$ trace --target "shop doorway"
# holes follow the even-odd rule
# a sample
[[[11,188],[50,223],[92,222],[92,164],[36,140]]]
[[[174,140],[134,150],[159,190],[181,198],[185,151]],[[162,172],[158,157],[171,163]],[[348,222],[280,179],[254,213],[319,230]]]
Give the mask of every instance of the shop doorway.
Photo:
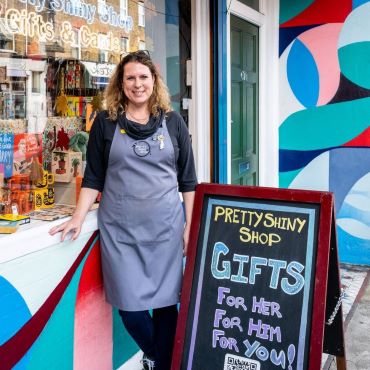
[[[259,185],[259,156],[258,152],[259,134],[259,27],[231,14],[230,21],[230,53],[231,81],[230,80],[231,91],[231,183],[241,185]]]

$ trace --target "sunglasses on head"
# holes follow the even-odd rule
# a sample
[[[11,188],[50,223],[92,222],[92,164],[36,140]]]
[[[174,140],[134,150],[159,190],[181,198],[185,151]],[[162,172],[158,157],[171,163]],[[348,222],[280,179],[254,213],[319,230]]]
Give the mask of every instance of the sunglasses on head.
[[[150,52],[147,50],[139,50],[135,51],[127,53],[122,53],[120,56],[120,60],[124,59],[126,57],[131,56],[135,56],[147,59],[151,59]]]

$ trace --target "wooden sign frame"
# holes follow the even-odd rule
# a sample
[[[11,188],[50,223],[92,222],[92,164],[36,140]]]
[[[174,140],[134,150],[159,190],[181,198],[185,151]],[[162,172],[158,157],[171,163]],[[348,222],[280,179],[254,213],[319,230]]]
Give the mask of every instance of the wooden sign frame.
[[[332,306],[336,304],[340,291],[339,271],[335,227],[334,202],[332,193],[326,192],[299,190],[258,187],[238,186],[211,184],[199,184],[196,192],[187,259],[182,290],[179,318],[177,328],[171,370],[192,370],[191,362],[183,365],[184,348],[187,344],[186,339],[187,322],[192,318],[188,316],[193,286],[198,246],[200,235],[204,202],[206,198],[219,197],[224,197],[237,200],[243,198],[247,200],[289,202],[293,207],[295,203],[319,206],[317,230],[315,271],[313,285],[311,325],[310,333],[308,366],[303,369],[316,370],[321,368],[322,352],[324,350],[338,357],[338,362],[343,364],[340,369],[345,369],[345,358],[342,311],[340,307],[334,326],[328,327],[326,322],[331,313],[326,305],[329,300]],[[329,257],[330,257],[331,280],[328,289]],[[212,368],[210,364],[204,364],[204,369]],[[324,331],[326,345],[324,349]]]

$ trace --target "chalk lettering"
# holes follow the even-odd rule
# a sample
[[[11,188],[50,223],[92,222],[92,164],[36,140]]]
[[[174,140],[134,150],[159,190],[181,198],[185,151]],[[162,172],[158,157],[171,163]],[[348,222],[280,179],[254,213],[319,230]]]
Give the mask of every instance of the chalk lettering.
[[[266,233],[255,231],[251,231],[249,228],[245,227],[241,227],[239,231],[241,235],[240,236],[240,240],[245,243],[252,243],[265,245],[272,246],[272,245],[280,242],[281,241],[281,237],[277,234],[273,233]]]
[[[286,353],[281,349],[278,355],[276,349],[272,349],[270,352],[257,341],[254,341],[252,345],[247,338],[246,340],[242,341],[246,348],[245,355],[250,358],[254,355],[260,360],[265,361],[269,358],[272,363],[277,366],[281,366],[282,369],[285,369],[286,365]],[[293,347],[295,350],[295,346],[290,343],[289,347]]]
[[[260,342],[256,341],[253,342],[253,344],[250,343],[248,339],[247,339],[243,341],[244,346],[245,344],[246,349],[245,354],[247,357],[251,357],[255,352],[260,345]]]
[[[285,369],[286,361],[286,356],[284,351],[282,350],[281,349],[278,356],[276,349],[272,349],[270,355],[270,359],[273,364],[277,366],[279,366],[279,365],[284,369]]]
[[[279,278],[280,272],[281,269],[285,269],[287,265],[286,261],[277,260],[273,259],[269,259],[268,265],[273,269],[272,271],[270,283],[270,288],[275,289],[277,289],[278,285]]]
[[[237,254],[234,254],[233,259],[233,261],[238,262],[239,262],[238,272],[237,275],[233,275],[231,276],[231,280],[236,282],[243,283],[248,283],[248,279],[244,276],[241,274],[243,274],[244,264],[249,262],[249,256]]]
[[[216,348],[218,344],[221,348],[225,349],[234,350],[239,353],[239,348],[238,348],[236,339],[232,337],[228,338],[224,336],[225,332],[221,330],[214,329],[212,335],[212,348]]]
[[[216,206],[215,209],[214,221],[218,222],[219,219],[226,223],[234,223],[246,225],[256,227],[259,225],[263,218],[264,213],[262,212],[243,210],[245,209],[236,209],[228,207]]]
[[[254,285],[258,276],[262,275],[262,273],[266,274],[266,272],[271,274],[269,282],[269,287],[276,290],[278,286],[278,280],[281,274],[279,273],[283,270],[290,277],[282,277],[280,285],[282,290],[289,295],[298,294],[305,284],[304,276],[301,274],[305,267],[297,261],[293,261],[288,264],[284,261],[280,261],[275,259],[269,259],[261,257],[235,254],[237,255],[231,261],[225,257],[229,255],[229,249],[223,242],[216,242],[213,249],[211,265],[211,271],[214,278],[219,279],[226,279],[241,283]],[[238,269],[238,274],[234,275],[232,280],[231,278],[231,270],[232,262],[236,262]],[[248,261],[250,261],[250,266],[248,279],[244,272],[244,268]],[[261,277],[261,280],[265,281],[266,279]],[[290,278],[294,278],[291,282]]]
[[[249,319],[248,330],[248,335],[252,336],[254,332],[257,338],[266,339],[264,340],[274,341],[275,337],[278,342],[281,343],[281,331],[280,327],[273,327],[268,324],[263,324],[262,320],[258,320],[256,324],[252,318]]]
[[[234,317],[228,318],[230,317],[226,316],[226,310],[216,309],[215,313],[214,322],[214,327],[219,328],[220,326],[220,321],[221,323],[223,328],[230,329],[228,328],[233,329],[234,327],[238,328],[240,332],[243,332],[243,330],[240,323],[241,321],[239,317]]]
[[[249,283],[254,285],[255,283],[255,279],[256,275],[260,275],[261,273],[261,269],[257,266],[266,266],[268,261],[266,258],[260,257],[252,257],[251,260],[251,265],[249,277]]]
[[[294,261],[290,263],[289,264],[287,268],[287,273],[296,279],[295,283],[291,284],[288,282],[288,278],[283,278],[281,282],[282,289],[288,294],[291,295],[297,294],[302,288],[304,285],[304,279],[302,275],[300,273],[304,270],[304,266],[298,262]]]
[[[230,293],[230,289],[229,288],[219,287],[218,290],[217,304],[222,304],[225,298],[228,306],[231,307],[239,308],[239,307],[243,308],[244,311],[248,311],[243,297],[235,297],[231,295],[226,296],[225,293]]]
[[[267,228],[272,228],[301,233],[308,220],[298,217],[287,217],[277,216],[270,212],[257,211],[253,211],[245,209],[231,208],[232,207],[215,206],[214,221],[217,222],[221,221],[225,223],[241,224],[247,226],[256,228],[260,224]],[[243,229],[244,233],[247,230]]]
[[[224,243],[218,242],[216,244],[215,242],[212,258],[212,262],[211,266],[212,274],[216,279],[229,279],[230,277],[231,268],[230,266],[230,262],[226,261],[223,261],[222,264],[223,269],[221,270],[218,269],[219,259],[221,254],[225,255],[229,253],[229,249]]]
[[[276,315],[278,318],[282,318],[282,315],[279,310],[280,310],[280,306],[278,303],[274,302],[270,302],[261,297],[259,300],[254,296],[253,295],[252,304],[252,312],[256,312],[263,315],[268,316],[272,316]]]

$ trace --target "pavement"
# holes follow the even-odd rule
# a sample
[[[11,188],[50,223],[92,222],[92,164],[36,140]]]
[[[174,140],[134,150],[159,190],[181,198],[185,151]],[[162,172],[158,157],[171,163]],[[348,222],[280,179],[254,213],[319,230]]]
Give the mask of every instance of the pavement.
[[[345,334],[346,370],[370,370],[370,267],[349,265],[341,265],[340,268],[342,292],[344,290],[344,298],[342,302],[342,306]],[[118,370],[141,370],[140,361],[143,353],[137,353],[134,357]],[[336,370],[337,366],[335,357],[323,354],[322,363],[322,370]]]
[[[343,311],[345,338],[346,366],[347,370],[370,370],[370,267],[341,265],[341,278],[342,288],[345,292],[345,299],[343,302]],[[323,367],[324,370],[333,370],[337,369],[336,359],[331,356],[326,356],[327,359]]]

